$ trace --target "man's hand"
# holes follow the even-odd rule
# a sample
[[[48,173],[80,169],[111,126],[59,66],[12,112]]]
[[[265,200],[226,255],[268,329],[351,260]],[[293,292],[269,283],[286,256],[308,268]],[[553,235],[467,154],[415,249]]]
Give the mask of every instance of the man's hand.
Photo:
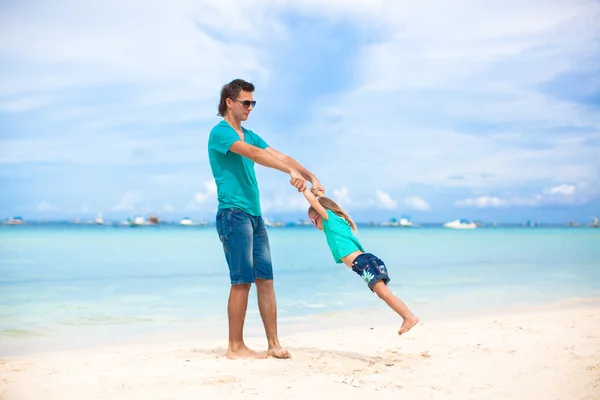
[[[290,173],[289,173],[291,178],[290,183],[293,186],[297,188],[298,192],[304,192],[306,189],[306,181],[298,171],[294,169],[291,169]]]
[[[315,196],[319,196],[320,197],[324,195],[325,191],[324,187],[321,184],[319,180],[315,177],[311,182],[312,186],[311,191]]]

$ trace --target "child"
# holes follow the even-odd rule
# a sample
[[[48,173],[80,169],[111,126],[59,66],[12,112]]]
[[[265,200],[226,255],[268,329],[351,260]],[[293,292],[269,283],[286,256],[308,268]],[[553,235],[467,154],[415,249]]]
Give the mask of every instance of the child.
[[[352,232],[356,230],[356,225],[344,211],[332,200],[323,196],[321,191],[317,191],[318,200],[310,190],[304,190],[304,195],[310,204],[308,215],[313,225],[324,232],[336,263],[343,263],[363,278],[372,292],[376,293],[384,302],[404,319],[398,333],[400,335],[408,331],[420,321],[400,299],[393,295],[387,284],[390,280],[384,262],[372,254],[364,252],[364,248]]]

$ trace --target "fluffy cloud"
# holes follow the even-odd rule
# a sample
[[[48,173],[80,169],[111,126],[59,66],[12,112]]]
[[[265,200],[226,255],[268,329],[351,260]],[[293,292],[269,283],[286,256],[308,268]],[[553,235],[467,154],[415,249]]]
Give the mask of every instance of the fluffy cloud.
[[[388,193],[384,192],[379,189],[376,190],[377,205],[381,208],[389,210],[392,210],[397,208],[397,202],[391,198],[391,197]]]
[[[583,0],[508,0],[503,2],[462,0],[444,5],[437,1],[337,0],[290,2],[258,0],[252,3],[176,0],[169,3],[109,0],[101,4],[60,0],[49,3],[18,2],[0,12],[3,40],[0,49],[0,124],[11,127],[0,138],[0,169],[0,176],[27,176],[31,187],[44,186],[20,168],[28,163],[73,165],[68,174],[54,178],[68,181],[78,173],[78,165],[105,167],[145,165],[149,175],[159,175],[167,165],[175,168],[174,177],[208,170],[205,136],[215,120],[215,106],[221,84],[237,76],[255,82],[261,107],[246,124],[293,153],[313,155],[314,169],[325,184],[336,182],[345,186],[328,194],[346,208],[398,207],[394,196],[412,186],[470,193],[499,194],[460,199],[460,206],[477,207],[532,206],[551,203],[578,204],[600,194],[600,115],[597,105],[585,100],[600,90],[598,44],[600,2]],[[187,204],[190,192],[169,198],[133,182],[124,174],[115,178],[115,188],[102,194],[117,199],[127,187],[137,187],[147,195],[126,194],[114,209],[130,211],[147,204]],[[211,207],[214,196],[205,186],[189,203],[197,209]],[[278,94],[293,92],[304,105],[292,115],[278,115],[290,106]],[[420,211],[431,208],[426,201],[412,196],[404,199],[404,205]],[[272,178],[261,181],[261,190],[275,191],[280,183]],[[442,200],[419,190],[436,207]],[[271,203],[272,209],[289,207],[278,200]],[[309,25],[314,44],[301,28]],[[387,197],[372,189],[385,188],[391,194]],[[327,43],[319,54],[314,43]],[[525,197],[533,186],[539,194]],[[81,198],[81,204],[96,200]]]
[[[483,196],[456,201],[454,205],[458,207],[490,208],[515,206],[518,207],[534,207],[555,204],[582,204],[589,200],[585,193],[579,193],[575,185],[564,184],[552,187],[546,189],[541,193],[526,197],[515,196],[503,198],[492,196]]]
[[[216,201],[217,189],[216,184],[214,180],[208,180],[203,183],[204,190],[194,194],[193,200],[189,202],[186,208],[187,210],[196,211],[203,209],[207,209],[215,205]],[[211,203],[209,205],[204,203]]]
[[[408,207],[415,210],[422,211],[428,211],[432,208],[431,207],[426,201],[421,198],[417,196],[409,196],[404,199],[404,204]]]
[[[552,194],[556,194],[565,196],[569,196],[574,194],[576,189],[575,187],[576,186],[563,184],[563,185],[553,187],[548,190],[548,193]]]
[[[482,208],[497,207],[508,206],[509,203],[505,200],[497,197],[485,196],[480,196],[482,197],[470,198],[466,199],[455,202],[455,205],[459,207],[471,207]]]
[[[36,207],[36,211],[41,213],[46,212],[53,212],[58,210],[58,208],[53,206],[47,202],[45,201],[41,201]]]
[[[143,193],[139,191],[135,190],[130,190],[123,195],[120,201],[117,205],[113,207],[113,210],[118,211],[130,211],[141,212],[146,209],[145,204],[145,197]]]

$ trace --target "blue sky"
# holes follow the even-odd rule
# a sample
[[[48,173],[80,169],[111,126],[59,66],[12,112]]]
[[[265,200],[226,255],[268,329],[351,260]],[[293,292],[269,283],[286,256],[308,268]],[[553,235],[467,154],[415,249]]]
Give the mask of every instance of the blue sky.
[[[164,219],[213,218],[217,202],[206,150],[208,132],[219,120],[215,112],[221,85],[240,77],[255,83],[257,106],[246,125],[275,148],[289,154],[317,174],[331,197],[337,200],[359,221],[382,220],[408,213],[416,221],[444,221],[460,218],[516,222],[534,219],[543,222],[587,221],[600,213],[600,49],[600,2],[585,0],[470,1],[442,2],[309,0],[293,2],[259,0],[245,3],[230,1],[127,1],[83,2],[59,0],[49,5],[44,2],[1,2],[0,13],[0,218],[21,214],[27,219],[91,218],[101,211],[106,218],[122,219],[133,214],[157,213]],[[270,220],[304,217],[305,201],[288,183],[284,174],[257,166],[264,213]]]

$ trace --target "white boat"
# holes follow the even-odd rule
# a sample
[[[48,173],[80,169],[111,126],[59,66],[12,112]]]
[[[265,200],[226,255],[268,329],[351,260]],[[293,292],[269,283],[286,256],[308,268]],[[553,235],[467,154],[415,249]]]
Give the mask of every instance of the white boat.
[[[443,224],[443,227],[447,228],[456,229],[476,229],[477,225],[473,222],[471,222],[465,219],[458,219],[453,221],[449,222]]]
[[[399,226],[402,227],[412,227],[413,225],[411,221],[406,218],[401,218],[399,222]]]
[[[404,216],[399,219],[398,221],[396,218],[392,218],[387,222],[382,223],[381,226],[400,227],[411,227],[413,226],[412,222],[409,219],[409,217]]]
[[[589,225],[593,228],[599,228],[600,226],[600,222],[598,218],[596,217],[595,217],[591,225]]]
[[[9,217],[6,221],[6,224],[11,225],[20,225],[24,224],[23,217],[19,216],[15,216],[10,218]]]
[[[186,217],[184,218],[182,218],[180,222],[180,225],[185,226],[189,226],[193,225],[193,223],[191,219]]]
[[[99,213],[95,220],[94,219],[95,224],[99,225],[103,225],[104,223],[102,213]]]
[[[143,217],[139,216],[137,216],[132,219],[128,219],[128,222],[131,227],[136,227],[146,225],[146,223]]]

